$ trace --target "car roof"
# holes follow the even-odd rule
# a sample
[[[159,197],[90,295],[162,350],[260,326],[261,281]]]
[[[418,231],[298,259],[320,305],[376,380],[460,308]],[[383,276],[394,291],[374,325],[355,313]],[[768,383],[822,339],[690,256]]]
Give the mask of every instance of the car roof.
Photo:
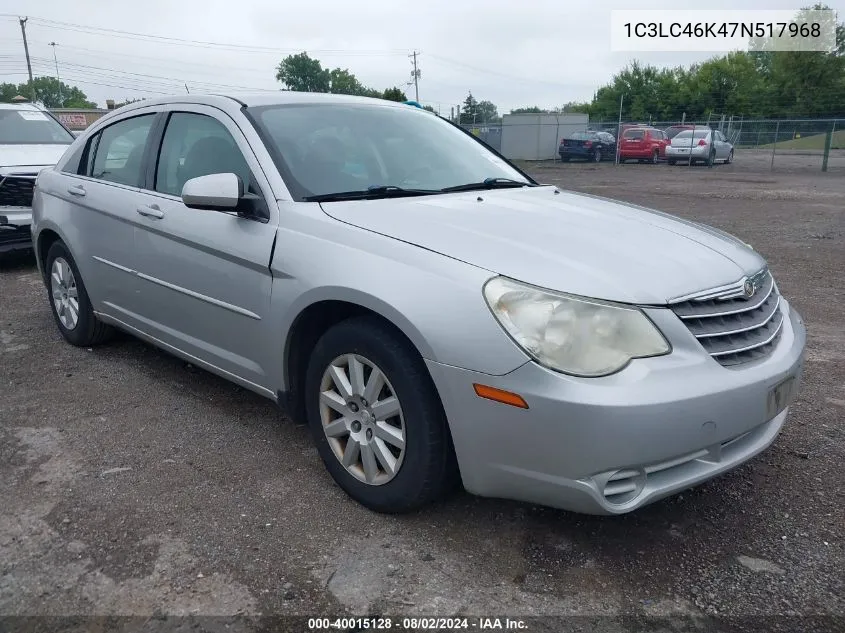
[[[244,93],[236,92],[221,94],[181,94],[147,99],[123,106],[121,110],[137,107],[144,107],[174,103],[203,103],[211,105],[224,105],[231,106],[233,101],[243,106],[254,107],[272,105],[299,104],[319,104],[323,103],[342,104],[364,104],[393,106],[399,108],[409,108],[408,104],[368,97],[322,93],[318,93],[287,91],[269,91],[258,93]]]

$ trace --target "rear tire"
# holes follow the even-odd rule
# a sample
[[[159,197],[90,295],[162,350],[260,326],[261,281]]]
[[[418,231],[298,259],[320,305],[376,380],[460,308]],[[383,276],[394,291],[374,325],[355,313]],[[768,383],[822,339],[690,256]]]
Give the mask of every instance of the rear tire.
[[[305,395],[308,421],[319,453],[327,469],[337,484],[354,500],[375,512],[400,513],[413,511],[440,498],[457,480],[457,467],[446,418],[433,382],[419,354],[388,325],[375,317],[363,316],[344,321],[330,328],[319,340],[312,353],[307,370]],[[377,370],[384,379],[384,386],[371,391],[367,389]],[[386,403],[392,396],[397,412],[385,417]],[[338,371],[349,377],[343,387],[338,387]],[[334,406],[328,405],[324,394],[334,394]],[[361,363],[360,381],[352,378],[357,374],[356,363]],[[401,431],[401,448],[393,443]],[[335,431],[324,430],[334,425]],[[388,448],[393,458],[384,452]]]
[[[667,161],[669,165],[676,165],[676,162],[678,162],[674,159],[668,159],[668,161]]]
[[[561,156],[561,162],[568,162],[570,161],[570,157],[568,156]]]
[[[66,341],[74,346],[89,347],[103,343],[112,335],[113,329],[99,320],[94,313],[89,297],[77,266],[66,245],[60,241],[56,241],[49,248],[45,262],[47,281],[48,298],[54,318],[61,334]]]
[[[602,160],[602,153],[601,149],[596,149],[593,155],[593,162],[600,163]]]
[[[733,160],[734,156],[734,150],[732,149],[729,154],[725,161],[725,164],[731,164]]]
[[[658,150],[654,150],[652,154],[652,163],[654,164],[658,164],[659,162],[659,152]]]

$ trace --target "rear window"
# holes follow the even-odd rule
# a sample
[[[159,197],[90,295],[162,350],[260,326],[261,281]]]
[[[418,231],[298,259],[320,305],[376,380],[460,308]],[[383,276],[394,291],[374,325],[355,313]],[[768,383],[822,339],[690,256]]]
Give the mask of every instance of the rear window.
[[[576,132],[570,135],[570,140],[589,140],[594,138],[593,133],[587,132]]]
[[[631,130],[629,129],[624,132],[623,137],[627,139],[640,139],[644,138],[645,132],[644,130],[635,130],[637,129]]]
[[[693,135],[693,131],[689,130],[680,132],[673,138],[682,139],[690,139]],[[694,133],[694,138],[698,139],[702,138],[706,138],[709,132],[706,130],[696,130]]]
[[[665,130],[665,132],[666,136],[671,139],[672,138],[681,132],[685,130],[685,128],[679,127],[671,127]]]

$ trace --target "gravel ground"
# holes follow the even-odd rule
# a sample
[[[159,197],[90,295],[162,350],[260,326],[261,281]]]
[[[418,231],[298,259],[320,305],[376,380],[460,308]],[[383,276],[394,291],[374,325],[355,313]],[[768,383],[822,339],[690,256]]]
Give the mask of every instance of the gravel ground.
[[[64,616],[58,620],[5,620],[7,631],[41,623],[42,629],[93,630],[92,621],[68,620],[67,615],[218,616],[201,621],[207,630],[282,629],[284,621],[262,620],[262,616],[353,614],[562,616],[556,620],[530,620],[528,630],[652,631],[689,630],[729,630],[759,625],[765,630],[843,630],[845,611],[845,475],[845,210],[845,178],[840,174],[768,172],[766,163],[740,160],[714,169],[640,165],[536,164],[528,167],[539,180],[586,192],[636,202],[714,225],[742,237],[767,257],[781,289],[808,322],[809,338],[805,380],[784,432],[767,452],[731,473],[691,491],[618,518],[591,517],[457,493],[441,504],[409,517],[374,515],[349,500],[329,479],[304,429],[285,420],[271,403],[126,336],[95,350],[76,349],[61,342],[32,259],[24,255],[0,265],[0,616]],[[122,627],[154,621],[122,620]],[[702,625],[699,615],[718,618]]]

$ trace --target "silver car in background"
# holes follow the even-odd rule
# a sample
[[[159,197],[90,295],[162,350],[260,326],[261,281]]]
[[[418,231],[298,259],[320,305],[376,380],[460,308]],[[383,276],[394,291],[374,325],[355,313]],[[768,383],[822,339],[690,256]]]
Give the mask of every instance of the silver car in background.
[[[718,130],[714,130],[708,127],[703,127],[692,130],[684,130],[675,135],[665,149],[665,156],[669,164],[673,165],[680,161],[686,162],[690,164],[701,162],[713,165],[719,160],[727,164],[732,162],[734,157],[734,148],[728,139]]]
[[[33,189],[39,170],[55,164],[75,138],[49,111],[39,105],[27,103],[0,104],[0,257],[9,252],[31,249],[31,231]]]
[[[138,102],[104,116],[76,140],[56,167],[39,173],[32,232],[50,307],[62,337],[77,347],[103,343],[115,326],[283,405],[293,419],[307,422],[328,472],[352,498],[378,512],[406,512],[438,498],[457,482],[476,495],[510,498],[600,515],[624,513],[722,474],[769,447],[783,426],[802,374],[805,331],[801,318],[781,294],[763,258],[745,243],[718,230],[637,206],[538,184],[472,135],[432,113],[407,105],[356,97],[284,92],[255,96],[184,96]]]

